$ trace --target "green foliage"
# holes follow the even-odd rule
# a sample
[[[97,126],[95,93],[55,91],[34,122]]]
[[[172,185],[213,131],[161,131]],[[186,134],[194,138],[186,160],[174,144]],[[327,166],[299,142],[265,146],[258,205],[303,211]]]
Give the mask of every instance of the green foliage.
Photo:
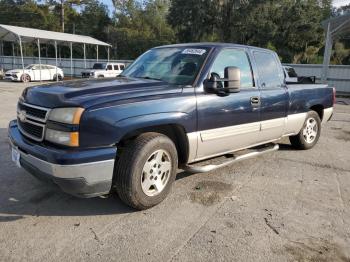
[[[350,54],[350,49],[347,49],[344,44],[344,43],[338,41],[334,44],[334,48],[332,52],[331,62],[334,64],[343,64],[343,63],[345,59],[349,58]]]
[[[133,59],[148,49],[157,46],[180,42],[197,42],[201,41],[238,43],[268,48],[277,52],[283,62],[308,63],[322,63],[324,40],[324,32],[320,22],[331,15],[337,16],[350,11],[350,5],[336,9],[332,8],[332,0],[111,0],[115,8],[112,18],[110,10],[98,0],[0,0],[0,23],[21,26],[57,31],[61,31],[61,11],[64,6],[65,32],[88,35],[113,44],[111,58]],[[335,45],[331,63],[350,63],[350,40],[340,40]],[[88,47],[88,57],[96,57],[95,48]],[[65,47],[61,47],[61,56],[69,56],[69,50]],[[25,50],[26,54],[35,53],[35,48],[26,46]],[[82,56],[82,48],[76,48],[74,56]],[[11,54],[11,46],[7,44],[4,51]],[[106,49],[100,48],[101,57],[106,55]],[[48,54],[53,56],[53,48],[48,48]]]
[[[217,20],[217,5],[216,1],[208,0],[172,0],[168,16],[168,22],[174,29],[180,42],[196,42],[210,39],[211,40],[215,39],[215,27]]]
[[[110,26],[109,37],[111,43],[116,49],[114,50],[118,58],[129,59],[133,59],[150,48],[161,45],[169,44],[175,42],[174,34],[172,29],[166,21],[166,17],[168,10],[169,3],[165,0],[155,0],[143,1],[143,5],[139,1],[130,0],[128,1],[118,1],[116,4],[116,11],[114,19],[114,26]]]

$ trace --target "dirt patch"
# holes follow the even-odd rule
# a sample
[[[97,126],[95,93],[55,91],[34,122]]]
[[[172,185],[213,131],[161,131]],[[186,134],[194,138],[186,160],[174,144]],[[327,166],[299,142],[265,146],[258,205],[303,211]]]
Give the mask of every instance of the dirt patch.
[[[326,262],[330,261],[337,262],[350,262],[350,257],[345,253],[345,249],[336,244],[323,239],[308,239],[304,241],[295,241],[288,243],[285,247],[286,251],[293,256],[294,261],[311,262]]]
[[[343,130],[341,134],[335,137],[339,140],[350,141],[350,131],[347,131]]]
[[[190,197],[191,201],[194,202],[199,203],[206,206],[209,206],[214,204],[220,202],[221,199],[226,196],[228,192],[232,191],[233,188],[231,184],[223,183],[224,182],[210,181],[201,181],[193,188],[193,192],[191,192]]]

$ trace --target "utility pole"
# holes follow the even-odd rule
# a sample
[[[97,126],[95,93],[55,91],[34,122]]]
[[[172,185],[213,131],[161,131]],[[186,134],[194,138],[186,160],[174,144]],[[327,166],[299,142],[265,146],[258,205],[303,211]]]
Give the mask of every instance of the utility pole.
[[[61,0],[61,23],[62,31],[63,33],[65,29],[64,20],[64,0]]]

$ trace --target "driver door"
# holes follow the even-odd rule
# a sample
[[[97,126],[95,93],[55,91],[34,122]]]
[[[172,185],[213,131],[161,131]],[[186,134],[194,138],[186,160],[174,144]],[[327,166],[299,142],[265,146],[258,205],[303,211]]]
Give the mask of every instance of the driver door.
[[[224,96],[205,92],[203,87],[198,88],[197,94],[198,134],[199,132],[197,155],[196,160],[198,160],[238,150],[255,144],[259,142],[260,120],[260,92],[255,83],[251,64],[246,49],[242,48],[227,48],[220,51],[217,55],[212,65],[210,72],[218,74],[220,78],[224,78],[224,71],[225,67],[234,66],[240,68],[241,74],[241,88],[239,93],[230,93]]]

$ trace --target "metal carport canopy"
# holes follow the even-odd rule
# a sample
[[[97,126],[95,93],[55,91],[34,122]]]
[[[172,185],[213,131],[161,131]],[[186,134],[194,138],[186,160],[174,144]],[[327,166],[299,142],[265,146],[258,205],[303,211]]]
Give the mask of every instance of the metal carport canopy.
[[[30,28],[13,26],[0,24],[0,40],[11,42],[17,42],[20,36],[22,42],[32,42],[39,38],[41,43],[47,43],[55,41],[58,43],[71,42],[76,43],[96,45],[105,46],[112,46],[109,44],[96,39],[89,36],[80,35],[64,33]]]
[[[72,44],[74,43],[83,44],[84,58],[85,69],[86,67],[86,44],[96,46],[96,58],[98,62],[98,46],[103,46],[107,47],[108,61],[109,59],[109,48],[112,46],[109,44],[88,36],[72,34],[44,30],[31,28],[22,27],[7,25],[0,24],[0,42],[4,41],[11,42],[19,42],[21,55],[22,64],[23,72],[22,76],[24,76],[25,78],[22,44],[35,42],[37,44],[39,57],[39,63],[41,68],[41,63],[40,44],[45,43],[49,43],[54,44],[55,50],[56,64],[56,68],[57,68],[57,44],[69,44],[71,57],[71,75],[73,74],[72,59]],[[57,69],[56,69],[56,79],[58,81]],[[40,71],[40,82],[41,80],[41,70]]]

